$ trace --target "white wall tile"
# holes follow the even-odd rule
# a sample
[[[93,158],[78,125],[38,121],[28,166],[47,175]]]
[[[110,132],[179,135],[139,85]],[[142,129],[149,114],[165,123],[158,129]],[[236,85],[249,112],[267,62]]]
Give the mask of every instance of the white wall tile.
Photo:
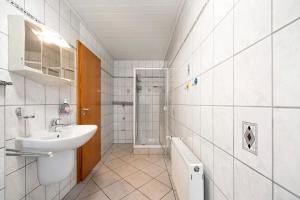
[[[59,12],[60,0],[46,0],[46,4],[47,3],[57,12]]]
[[[59,99],[60,101],[59,96],[59,87],[57,86],[46,86],[46,104],[58,104],[60,103]]]
[[[10,5],[8,1],[2,0],[0,2],[0,31],[6,34],[8,34],[8,22],[7,17],[10,13],[12,15],[15,14],[20,14],[20,12],[15,8]],[[24,0],[18,0],[18,4],[23,7],[24,7]]]
[[[232,10],[214,30],[214,64],[217,64],[232,56],[233,56],[233,13]]]
[[[25,107],[25,111],[26,115],[35,115],[35,118],[31,119],[28,119],[25,121],[26,125],[26,136],[29,136],[33,134],[40,134],[36,131],[44,129],[46,129],[48,126],[45,125],[45,106],[43,105],[37,105],[33,106],[27,106]]]
[[[201,137],[199,135],[195,134],[193,134],[193,152],[200,160],[201,156]]]
[[[200,49],[201,52],[200,57],[200,72],[204,72],[211,68],[213,66],[213,62],[214,62],[213,58],[214,48],[213,50],[214,41],[213,34],[210,34],[206,40],[201,44]]]
[[[1,150],[0,148],[0,187],[1,189],[4,188],[5,184],[4,185],[5,175],[5,165],[4,167],[5,160],[4,162],[5,156],[5,151],[3,147]],[[1,196],[0,198],[1,200]]]
[[[52,7],[50,3],[46,2],[45,5],[45,25],[49,27],[58,33],[59,31],[59,16],[57,11]],[[52,0],[51,1],[52,3]]]
[[[46,127],[48,127],[48,124],[49,126],[51,120],[55,118],[58,118],[59,116],[59,105],[46,105],[46,120],[45,118],[46,123]]]
[[[234,53],[238,52],[244,48],[254,43],[260,39],[268,35],[271,31],[271,0],[251,0],[253,1],[245,0],[240,0],[237,4],[234,9],[234,21],[235,19],[234,28],[234,41],[235,39],[234,48]]]
[[[221,150],[215,147],[214,148],[214,181],[215,183],[221,190],[227,198],[228,200],[232,200],[234,198],[233,193],[233,157]]]
[[[235,160],[234,163],[234,191],[235,199],[242,200],[272,200],[272,182],[265,178],[237,160]]]
[[[283,1],[279,0],[274,0],[273,3],[273,28],[274,26],[273,30],[277,30],[279,28],[287,24],[300,16],[299,9],[300,11],[300,2],[296,0],[287,0]]]
[[[213,91],[213,71],[211,70],[207,72],[200,76],[200,80],[199,80],[201,88],[201,99],[200,101],[201,105],[212,105]]]
[[[4,130],[5,121],[4,110],[4,106],[0,106],[0,148],[3,147],[4,147],[5,129]]]
[[[30,193],[33,190],[40,185],[39,184],[39,183],[37,175],[37,163],[35,162],[32,163],[26,166],[26,194]]]
[[[213,104],[216,105],[233,105],[233,59],[231,59],[227,61],[218,66],[213,69]]]
[[[11,87],[6,87],[6,91],[5,98],[6,105],[21,105],[25,103],[25,99],[24,84],[24,77],[17,75],[13,73],[9,73],[10,78],[13,83],[13,86]]]
[[[300,123],[299,119],[300,115],[300,109],[274,109],[274,180],[278,183],[296,194],[300,197],[300,176],[299,172],[300,164],[300,152],[299,147],[300,137],[299,133]]]
[[[66,86],[61,86],[60,89],[60,102],[59,102],[60,104],[64,102],[65,98],[68,102],[70,102],[71,96],[71,90],[69,85],[64,85]]]
[[[78,16],[73,12],[71,10],[71,19],[70,17],[71,21],[71,25],[74,30],[76,30],[76,32],[80,32],[80,20]]]
[[[221,191],[215,186],[214,187],[214,200],[226,200],[227,199]]]
[[[233,153],[233,108],[231,107],[221,107],[215,106],[213,109],[213,130],[214,144],[216,145],[225,151],[232,155]]]
[[[52,200],[59,192],[59,183],[55,184],[47,185],[46,187],[46,200]]]
[[[70,22],[70,9],[67,4],[64,0],[60,0],[60,15],[67,23]]]
[[[214,20],[213,11],[214,13],[213,1],[208,1],[208,3],[201,16],[198,23],[200,23],[199,27],[200,31],[199,35],[197,35],[201,38],[198,40],[202,41],[207,37],[212,30],[213,28]]]
[[[4,34],[0,32],[0,44],[1,48],[0,55],[0,68],[4,69],[8,69],[8,39],[7,35]]]
[[[5,199],[8,200],[13,200],[20,199],[25,196],[25,168],[23,168],[19,170],[6,176],[6,182],[5,195]]]
[[[42,22],[44,22],[44,16],[45,4],[45,0],[25,0],[25,11],[26,9],[29,13]]]
[[[271,41],[269,37],[248,49],[235,57],[234,64],[234,101],[236,105],[264,106],[271,106],[271,95],[272,80],[271,53]]]
[[[1,190],[0,191],[0,198],[1,200],[5,200],[5,198],[4,189],[3,189]]]
[[[25,136],[25,123],[24,119],[20,119],[16,116],[15,111],[19,106],[6,106],[5,109],[5,139],[7,140],[12,139],[18,136]],[[24,107],[20,107],[23,109],[24,111]]]
[[[299,67],[300,63],[300,59],[298,53],[300,50],[300,40],[299,36],[300,28],[300,19],[298,21],[290,25],[284,29],[276,33],[274,36],[273,48],[274,48],[273,54],[274,60],[273,64],[274,68],[274,106],[300,106],[300,69]]]
[[[24,8],[25,2],[25,0],[14,0],[15,4],[16,3],[23,8]]]
[[[272,179],[272,112],[271,108],[257,108],[253,107],[249,108],[240,108],[234,108],[234,153],[237,158],[266,176]],[[242,129],[243,131],[242,124],[244,122],[248,122],[257,124],[257,136],[256,141],[258,146],[257,149],[257,155],[251,153],[244,149],[242,144],[243,134]]]
[[[26,196],[26,200],[28,199],[29,200],[45,200],[45,186],[40,186],[38,187],[31,192]]]
[[[6,156],[5,159],[5,175],[7,175],[15,171],[24,167],[25,165],[25,158],[23,157],[10,156]],[[15,144],[14,140],[8,140],[10,141],[6,141],[5,144],[6,148],[15,148]]]
[[[204,165],[204,171],[205,175],[211,178],[213,178],[213,145],[207,141],[202,139],[201,140],[201,160]]]
[[[285,190],[279,186],[275,184],[274,187],[274,200],[299,200],[299,198],[298,198],[292,194]]]
[[[39,84],[31,80],[27,79],[25,79],[25,91],[26,99],[25,103],[28,104],[45,104],[45,89],[44,85]]]
[[[200,132],[201,136],[211,141],[213,140],[213,129],[212,125],[213,119],[213,110],[212,106],[201,106],[201,118],[200,116],[201,122],[201,127]]]
[[[5,94],[4,91],[5,91],[3,86],[1,89],[0,87],[0,105],[4,105]],[[2,72],[1,70],[0,73]],[[4,70],[3,69],[3,71],[4,71]]]

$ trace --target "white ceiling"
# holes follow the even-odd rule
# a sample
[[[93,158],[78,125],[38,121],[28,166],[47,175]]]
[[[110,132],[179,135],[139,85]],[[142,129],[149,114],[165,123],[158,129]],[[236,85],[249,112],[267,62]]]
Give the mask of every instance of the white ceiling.
[[[69,0],[70,3],[90,28],[94,31],[103,44],[115,59],[163,59],[166,53],[177,15],[177,13],[183,0]]]

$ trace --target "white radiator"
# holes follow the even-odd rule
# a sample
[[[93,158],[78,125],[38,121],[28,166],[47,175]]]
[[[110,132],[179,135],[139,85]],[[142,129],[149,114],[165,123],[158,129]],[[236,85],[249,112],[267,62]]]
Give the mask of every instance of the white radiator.
[[[199,160],[189,149],[181,140],[180,138],[174,137],[172,138],[171,161],[172,175],[173,181],[175,185],[175,189],[177,190],[178,196],[180,200],[204,200],[204,196],[203,167],[202,163]]]

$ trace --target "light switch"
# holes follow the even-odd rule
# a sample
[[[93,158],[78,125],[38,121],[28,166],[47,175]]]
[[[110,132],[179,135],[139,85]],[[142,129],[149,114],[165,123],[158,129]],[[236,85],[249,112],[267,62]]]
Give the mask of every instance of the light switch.
[[[257,135],[258,133],[258,127],[256,123],[246,122],[242,122],[242,148],[245,150],[249,151],[249,152],[254,154],[257,155],[257,149],[258,139]]]

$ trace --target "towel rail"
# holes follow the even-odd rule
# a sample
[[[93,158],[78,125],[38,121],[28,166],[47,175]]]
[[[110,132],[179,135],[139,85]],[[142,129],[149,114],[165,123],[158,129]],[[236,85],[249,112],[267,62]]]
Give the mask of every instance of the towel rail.
[[[6,149],[6,155],[9,156],[13,156],[30,157],[53,157],[53,153],[51,152],[39,152],[29,151],[14,149]]]

